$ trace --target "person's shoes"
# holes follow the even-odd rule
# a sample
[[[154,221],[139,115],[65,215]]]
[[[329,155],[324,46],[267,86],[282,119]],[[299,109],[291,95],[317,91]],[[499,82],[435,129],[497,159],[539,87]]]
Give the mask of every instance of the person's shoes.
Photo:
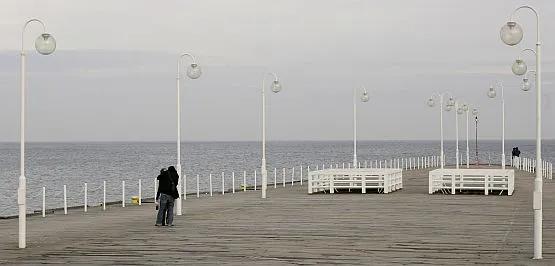
[[[163,226],[160,224],[155,224],[156,227]]]
[[[166,226],[173,227],[174,225],[174,224],[170,224]]]

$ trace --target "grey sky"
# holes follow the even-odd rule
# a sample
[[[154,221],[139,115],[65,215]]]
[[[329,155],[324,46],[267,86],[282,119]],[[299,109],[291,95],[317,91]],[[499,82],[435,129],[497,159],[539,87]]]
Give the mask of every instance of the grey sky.
[[[486,91],[496,79],[505,82],[506,121],[506,139],[535,139],[535,91],[523,92],[518,87],[521,80],[510,72],[510,66],[520,50],[535,45],[535,18],[531,12],[521,12],[515,17],[524,29],[524,40],[516,47],[505,46],[499,39],[499,30],[515,7],[524,3],[534,6],[540,13],[543,50],[543,137],[555,139],[555,127],[552,122],[555,114],[555,51],[554,47],[555,1],[399,1],[295,0],[111,1],[29,1],[3,0],[0,7],[0,141],[17,141],[19,136],[19,56],[21,27],[26,20],[33,17],[40,18],[57,40],[58,50],[48,58],[30,52],[27,61],[27,139],[33,141],[118,140],[144,141],[175,139],[175,78],[177,53],[190,52],[200,57],[203,75],[199,80],[182,80],[182,140],[259,140],[261,128],[261,82],[264,71],[276,71],[284,87],[279,94],[268,93],[267,131],[269,140],[348,140],[352,138],[352,110],[353,88],[364,86],[371,92],[370,102],[359,105],[358,135],[360,139],[439,139],[439,109],[425,106],[431,93],[447,91],[480,107],[480,139],[498,139],[501,133],[501,100],[487,98]],[[445,139],[454,139],[454,112],[444,115]],[[26,49],[30,50],[41,28],[34,24],[25,33]],[[461,140],[466,136],[466,117],[459,116]],[[534,58],[526,54],[529,67],[534,68]]]

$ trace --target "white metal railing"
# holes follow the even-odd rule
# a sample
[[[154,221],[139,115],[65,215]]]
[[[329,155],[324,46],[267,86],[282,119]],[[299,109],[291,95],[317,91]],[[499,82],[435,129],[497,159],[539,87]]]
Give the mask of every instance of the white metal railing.
[[[536,161],[537,160],[524,157],[512,157],[511,160],[511,166],[520,170],[526,171],[531,173],[535,173],[536,165]],[[542,176],[543,178],[552,179],[553,173],[553,164],[550,162],[543,160],[542,163]]]
[[[48,195],[47,187],[41,187],[42,197],[42,204],[41,208],[42,216],[45,218],[49,200],[62,198],[64,215],[68,213],[68,208],[82,207],[84,212],[88,212],[90,206],[101,206],[105,210],[108,203],[107,194],[108,190],[112,194],[110,201],[115,203],[114,192],[120,199],[121,203],[121,207],[125,207],[128,200],[125,194],[138,194],[138,205],[142,205],[144,184],[140,178],[136,184],[131,180],[121,180],[120,187],[116,183],[107,184],[105,180],[101,184],[91,188],[90,184],[84,183],[78,191],[71,190],[64,184],[63,189],[52,195]],[[289,183],[292,187],[297,183],[302,186],[308,178],[309,172],[313,169],[319,170],[340,169],[349,169],[353,167],[351,163],[332,163],[328,164],[320,164],[312,166],[305,166],[284,168],[280,169],[276,168],[273,169],[273,184],[269,182],[268,186],[276,188],[279,185],[285,188]],[[358,163],[359,169],[391,169],[412,170],[423,169],[440,166],[439,156],[424,156],[422,157],[398,158],[383,160],[367,160]],[[242,178],[234,172],[229,173],[221,172],[221,190],[215,191],[221,194],[236,193],[238,187],[243,191],[259,189],[260,177],[257,170],[243,172]],[[184,184],[182,194],[183,201],[192,188],[197,197],[204,193],[214,196],[214,188],[218,187],[217,180],[213,178],[211,173],[207,175],[209,182],[207,187],[208,191],[201,190],[200,181],[201,175],[196,174],[196,187],[188,188],[185,184],[187,176],[183,175]],[[82,204],[69,206],[68,197],[68,193],[81,199]],[[393,191],[399,188],[399,181],[392,181],[390,186],[398,186],[385,191]],[[157,181],[154,177],[153,192],[152,198],[156,198],[157,185]],[[372,183],[369,178],[366,188],[372,188]],[[271,169],[268,174],[268,181],[272,180]],[[129,188],[131,188],[132,193],[129,193]],[[344,186],[338,183],[339,187]],[[402,181],[400,185],[402,188]]]
[[[308,193],[310,194],[323,191],[333,193],[338,189],[361,189],[361,193],[366,193],[368,189],[375,189],[379,192],[387,193],[395,191],[402,188],[402,169],[398,168],[354,168],[350,169],[332,169],[312,171],[308,173]]]
[[[512,195],[514,190],[514,169],[468,169],[464,168],[460,169],[446,169],[436,169],[429,172],[429,195],[438,192],[445,194],[456,194],[457,191],[480,190],[484,191],[485,196],[489,194],[489,192],[496,191],[502,192],[506,190],[508,195]]]

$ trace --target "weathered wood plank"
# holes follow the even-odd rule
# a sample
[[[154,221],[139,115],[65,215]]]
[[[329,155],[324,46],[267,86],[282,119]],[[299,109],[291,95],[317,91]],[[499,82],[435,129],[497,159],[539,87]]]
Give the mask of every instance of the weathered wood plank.
[[[427,169],[403,172],[404,189],[391,194],[307,194],[306,186],[269,187],[267,200],[261,200],[259,191],[240,192],[197,199],[190,197],[184,202],[184,216],[176,217],[175,227],[154,228],[155,211],[152,204],[122,208],[110,205],[106,212],[93,207],[86,214],[74,209],[66,216],[57,212],[44,218],[36,216],[28,218],[28,249],[17,249],[17,219],[0,221],[0,263],[19,264],[59,263],[104,265],[201,264],[245,264],[268,265],[299,264],[341,264],[350,265],[401,264],[468,265],[472,264],[555,265],[555,239],[553,207],[555,189],[552,181],[544,180],[544,261],[533,261],[533,215],[531,202],[532,174],[517,171],[514,196],[454,195],[428,195]]]

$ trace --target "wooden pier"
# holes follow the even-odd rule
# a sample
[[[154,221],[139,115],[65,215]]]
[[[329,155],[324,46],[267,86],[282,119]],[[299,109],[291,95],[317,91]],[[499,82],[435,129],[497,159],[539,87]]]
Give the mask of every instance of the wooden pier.
[[[28,249],[17,249],[18,219],[0,220],[0,264],[16,265],[21,264],[61,263],[93,265],[224,265],[305,265],[328,264],[361,265],[415,265],[419,264],[444,265],[500,264],[505,265],[555,265],[555,186],[552,180],[544,180],[543,201],[543,260],[533,260],[533,213],[532,206],[533,174],[515,169],[515,190],[513,196],[479,195],[428,195],[428,169],[407,171],[403,173],[403,189],[391,194],[377,194],[345,193],[308,195],[306,184],[274,188],[269,186],[267,200],[260,199],[260,191],[239,191],[235,194],[190,196],[184,202],[184,215],[175,217],[175,227],[154,227],[156,212],[152,203],[122,208],[113,204],[104,211],[100,208],[90,208],[86,214],[80,209],[70,210],[67,216],[57,212],[43,216],[28,217]]]

